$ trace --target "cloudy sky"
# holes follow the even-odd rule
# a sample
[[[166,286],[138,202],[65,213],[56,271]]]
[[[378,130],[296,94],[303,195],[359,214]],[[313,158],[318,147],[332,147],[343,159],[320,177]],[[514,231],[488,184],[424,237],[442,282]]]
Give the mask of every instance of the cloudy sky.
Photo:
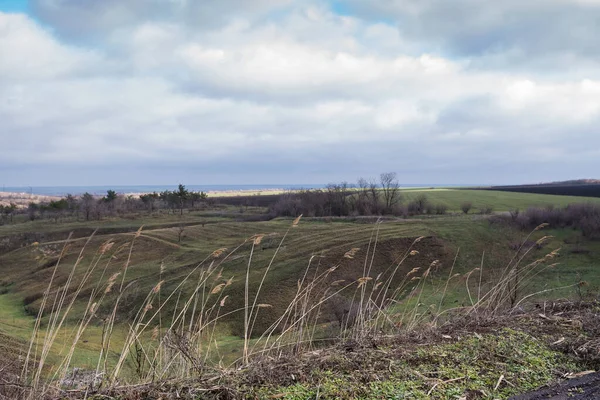
[[[181,182],[189,184],[275,184],[323,183],[375,176],[384,171],[397,171],[400,183],[520,183],[600,176],[600,0],[335,0],[0,0],[0,184],[26,186],[163,184]]]

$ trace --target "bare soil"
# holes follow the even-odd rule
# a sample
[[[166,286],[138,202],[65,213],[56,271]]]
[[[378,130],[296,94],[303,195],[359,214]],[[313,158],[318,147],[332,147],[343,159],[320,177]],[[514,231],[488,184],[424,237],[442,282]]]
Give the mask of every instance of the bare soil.
[[[511,400],[570,400],[574,399],[581,400],[587,400],[600,399],[600,372],[586,374],[576,378],[566,380],[553,386],[530,393],[514,396]]]

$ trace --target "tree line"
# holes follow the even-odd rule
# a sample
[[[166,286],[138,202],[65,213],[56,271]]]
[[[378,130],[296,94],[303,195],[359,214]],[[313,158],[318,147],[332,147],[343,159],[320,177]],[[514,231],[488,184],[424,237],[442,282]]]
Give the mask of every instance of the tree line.
[[[275,216],[287,216],[296,217],[301,214],[308,216],[320,217],[341,216],[361,216],[388,215],[405,216],[423,214],[446,214],[447,206],[443,204],[433,204],[423,194],[404,204],[396,172],[386,172],[379,175],[379,179],[372,179],[359,178],[355,184],[345,182],[328,184],[324,189],[292,191],[280,196],[278,200],[270,206],[270,213]]]
[[[108,190],[104,196],[95,196],[87,192],[77,196],[69,194],[60,199],[47,202],[36,203],[32,202],[21,212],[25,212],[30,220],[49,218],[57,220],[66,217],[74,217],[88,221],[101,219],[108,216],[113,216],[146,211],[150,213],[160,210],[166,210],[174,214],[178,213],[182,216],[185,209],[192,209],[204,206],[208,201],[208,195],[202,191],[190,191],[183,184],[179,184],[177,190],[147,193],[138,196],[118,194],[115,190]],[[11,209],[11,215],[19,211],[16,206]]]

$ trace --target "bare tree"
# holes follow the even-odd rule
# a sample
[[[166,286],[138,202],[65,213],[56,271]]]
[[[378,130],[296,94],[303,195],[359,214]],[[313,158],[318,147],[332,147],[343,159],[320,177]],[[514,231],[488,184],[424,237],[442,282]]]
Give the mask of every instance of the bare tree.
[[[81,196],[80,201],[80,208],[82,211],[85,217],[86,221],[90,219],[91,214],[94,209],[95,201],[94,197],[89,193],[87,192]]]
[[[385,211],[388,212],[392,211],[393,206],[397,204],[400,200],[399,184],[397,180],[397,176],[395,172],[388,172],[380,174],[380,181],[382,189],[385,207]]]
[[[355,206],[357,210],[360,215],[368,215],[372,213],[370,205],[369,197],[369,182],[365,179],[361,177],[357,182],[357,186],[358,190],[357,199]]]
[[[372,211],[373,214],[379,214],[380,212],[380,195],[379,186],[375,179],[370,179],[368,183],[368,190],[370,194],[370,198]]]
[[[348,215],[348,205],[346,199],[349,194],[349,185],[347,182],[343,182],[339,184],[334,184],[332,183],[327,185],[327,197],[328,201],[329,215],[335,215],[339,216]]]

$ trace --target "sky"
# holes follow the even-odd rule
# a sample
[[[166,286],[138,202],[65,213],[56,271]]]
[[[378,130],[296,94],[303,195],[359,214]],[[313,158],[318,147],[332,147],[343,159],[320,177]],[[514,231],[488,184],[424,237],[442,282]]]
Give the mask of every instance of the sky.
[[[219,0],[0,0],[0,184],[10,186],[196,184],[278,184],[352,182],[361,177],[376,177],[382,172],[395,171],[401,184],[513,184],[600,177],[600,0],[369,0]]]

